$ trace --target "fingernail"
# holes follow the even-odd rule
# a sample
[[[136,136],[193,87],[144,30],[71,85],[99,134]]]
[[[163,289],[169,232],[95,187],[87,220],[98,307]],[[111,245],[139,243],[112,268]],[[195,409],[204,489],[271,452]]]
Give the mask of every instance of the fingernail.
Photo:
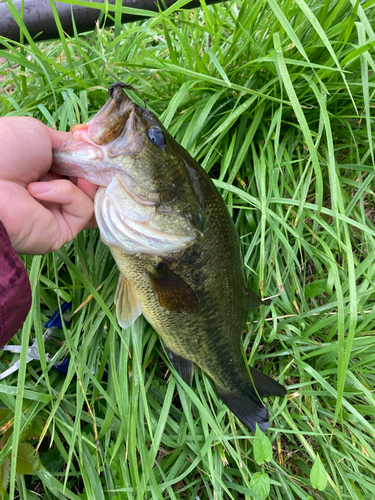
[[[52,183],[50,182],[36,182],[38,183],[33,183],[31,187],[34,194],[42,194],[51,191],[52,187]]]

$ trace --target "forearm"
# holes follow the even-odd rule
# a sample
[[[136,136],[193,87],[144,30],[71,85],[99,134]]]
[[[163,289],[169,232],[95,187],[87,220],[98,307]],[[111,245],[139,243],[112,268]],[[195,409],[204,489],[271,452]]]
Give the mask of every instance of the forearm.
[[[25,320],[31,305],[31,291],[30,284],[26,270],[22,261],[13,249],[4,226],[0,220],[0,348],[4,346],[20,328]]]

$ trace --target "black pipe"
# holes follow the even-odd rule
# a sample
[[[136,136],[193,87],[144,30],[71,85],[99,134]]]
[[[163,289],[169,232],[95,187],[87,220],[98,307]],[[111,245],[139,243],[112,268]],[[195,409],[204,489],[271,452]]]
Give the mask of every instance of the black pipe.
[[[37,41],[47,40],[59,37],[57,28],[49,1],[50,0],[24,0],[24,22],[31,36]],[[99,9],[83,7],[59,2],[54,2],[56,8],[64,31],[73,36],[72,10],[77,30],[79,33],[93,30],[101,12]],[[19,42],[20,38],[20,29],[9,10],[4,3],[0,3],[0,36]],[[123,7],[129,7],[157,12],[163,3],[168,7],[177,1],[175,0],[164,0],[164,2],[156,2],[156,0],[122,0]],[[126,14],[122,14],[122,23],[131,22],[144,18],[141,16],[137,16]],[[195,8],[200,6],[199,0],[192,0],[182,8],[187,9]],[[19,13],[21,10],[21,0],[12,0]],[[207,5],[220,2],[222,0],[206,0]],[[113,25],[113,21],[107,18],[106,26]],[[103,3],[103,0],[93,0],[93,3]],[[108,0],[108,3],[114,5],[116,0]],[[109,13],[114,19],[114,11]],[[2,48],[1,39],[0,40],[0,48]]]

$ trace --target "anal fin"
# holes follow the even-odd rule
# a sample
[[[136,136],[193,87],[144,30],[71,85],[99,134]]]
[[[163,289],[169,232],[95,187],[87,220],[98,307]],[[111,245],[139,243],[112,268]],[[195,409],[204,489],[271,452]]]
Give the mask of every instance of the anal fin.
[[[142,313],[142,305],[136,293],[134,288],[123,274],[120,273],[115,296],[116,312],[119,325],[123,328],[127,328],[132,325],[135,321]]]
[[[173,351],[164,343],[164,346],[168,356],[173,366],[176,370],[185,383],[191,386],[194,373],[194,362],[187,360],[178,354]]]

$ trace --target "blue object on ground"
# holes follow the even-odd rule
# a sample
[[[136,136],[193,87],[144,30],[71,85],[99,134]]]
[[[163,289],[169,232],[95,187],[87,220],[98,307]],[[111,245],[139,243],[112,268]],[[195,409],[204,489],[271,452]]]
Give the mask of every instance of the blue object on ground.
[[[51,328],[53,327],[62,329],[62,318],[60,314],[60,308],[58,309],[57,309],[46,323],[45,326],[47,328]],[[61,305],[61,315],[65,312],[72,306],[72,302],[71,301],[69,302],[65,302]],[[67,322],[69,321],[65,320],[65,324],[69,323]]]

